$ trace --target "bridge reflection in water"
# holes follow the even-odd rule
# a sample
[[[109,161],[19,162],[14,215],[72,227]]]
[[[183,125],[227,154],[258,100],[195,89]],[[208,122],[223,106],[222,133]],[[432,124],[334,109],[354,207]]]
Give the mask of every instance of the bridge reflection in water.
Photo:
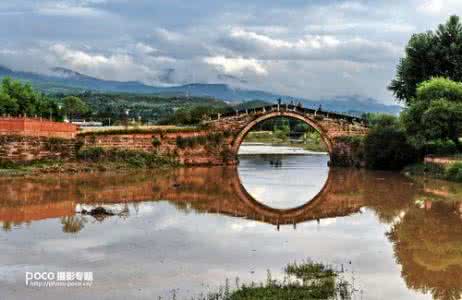
[[[79,205],[125,204],[136,205],[141,202],[169,201],[179,210],[239,217],[280,226],[297,224],[308,221],[347,216],[360,213],[365,209],[374,212],[379,222],[387,225],[387,238],[392,243],[396,260],[402,266],[401,275],[409,288],[425,293],[430,292],[434,299],[459,299],[462,292],[462,234],[462,189],[460,185],[436,181],[412,181],[398,174],[371,172],[347,169],[331,169],[325,185],[318,195],[304,205],[289,210],[271,208],[253,199],[242,185],[235,167],[218,167],[214,168],[192,168],[178,169],[160,173],[116,174],[90,174],[75,176],[12,179],[0,179],[0,220],[5,231],[14,230],[13,225],[51,218],[62,218],[63,230],[67,232],[76,232],[84,228],[83,216],[77,215],[76,211]]]
[[[452,195],[447,185],[414,182],[398,174],[362,171],[349,169],[331,169],[324,187],[313,199],[306,199],[306,204],[290,209],[276,209],[259,202],[250,195],[241,183],[236,167],[219,167],[203,168],[183,168],[156,173],[118,174],[84,174],[76,176],[46,177],[38,178],[0,179],[0,221],[18,223],[75,215],[78,204],[92,205],[133,203],[151,201],[167,201],[174,204],[180,210],[193,210],[199,213],[212,213],[245,218],[275,225],[296,224],[314,220],[346,216],[360,212],[362,207],[373,209],[381,221],[389,223],[413,206],[418,199],[423,199],[425,208],[431,207],[431,198],[450,198],[456,200],[458,194]],[[450,203],[455,212],[462,212],[461,202],[454,201]]]
[[[106,174],[102,176],[93,174],[55,178],[0,180],[0,188],[3,192],[0,201],[0,221],[18,223],[74,215],[79,204],[93,205],[131,203],[150,201],[169,201],[180,209],[192,209],[200,213],[213,213],[249,219],[276,225],[296,224],[312,220],[345,216],[358,212],[366,204],[361,192],[364,175],[360,172],[345,170],[331,170],[327,181],[321,191],[312,199],[306,199],[306,204],[290,209],[275,209],[257,201],[243,187],[235,167],[216,167],[212,168],[184,168],[160,173],[130,174]]]

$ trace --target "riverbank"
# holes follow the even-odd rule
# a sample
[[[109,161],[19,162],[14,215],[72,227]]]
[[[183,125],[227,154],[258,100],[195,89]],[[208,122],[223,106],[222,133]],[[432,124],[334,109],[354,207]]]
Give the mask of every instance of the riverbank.
[[[148,153],[139,151],[117,150],[104,150],[100,148],[90,148],[79,152],[76,158],[71,160],[63,160],[59,159],[53,160],[39,160],[19,163],[8,161],[0,161],[0,176],[7,177],[34,175],[56,173],[70,173],[68,174],[81,173],[143,169],[155,169],[162,168],[166,169],[175,167],[180,165],[173,156],[162,156],[155,153]]]
[[[456,182],[462,182],[462,157],[459,155],[453,155],[455,156],[435,157],[425,157],[424,162],[411,165],[406,167],[402,172],[408,176],[415,177],[427,177],[431,178],[451,181]]]
[[[327,152],[327,147],[322,141],[321,136],[317,133],[311,133],[306,135],[303,141],[299,140],[292,140],[286,135],[277,135],[270,131],[255,131],[250,133],[246,136],[245,141],[247,143],[257,143],[270,144],[274,146],[280,146],[282,145],[295,147],[302,148],[305,150],[315,152]]]

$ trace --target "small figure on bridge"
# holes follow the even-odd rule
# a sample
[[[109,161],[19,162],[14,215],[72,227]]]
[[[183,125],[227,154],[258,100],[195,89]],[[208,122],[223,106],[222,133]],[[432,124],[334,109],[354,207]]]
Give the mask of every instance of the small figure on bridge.
[[[280,98],[276,101],[278,101],[278,105],[281,105],[281,98]]]
[[[322,105],[320,104],[318,108],[318,111],[322,111]]]
[[[302,108],[302,104],[300,100],[297,104],[298,109],[299,108]]]

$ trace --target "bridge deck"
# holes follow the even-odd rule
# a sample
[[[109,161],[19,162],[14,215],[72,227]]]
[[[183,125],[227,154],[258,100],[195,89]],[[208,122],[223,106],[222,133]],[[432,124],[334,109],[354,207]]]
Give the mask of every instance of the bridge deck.
[[[275,104],[273,105],[263,106],[251,109],[237,110],[233,112],[221,114],[216,114],[211,116],[211,120],[216,120],[222,118],[237,116],[244,114],[253,113],[257,113],[273,111],[292,111],[297,112],[303,114],[309,114],[336,119],[342,119],[351,122],[357,122],[362,123],[367,125],[367,120],[359,117],[346,114],[313,109],[309,108],[301,107],[297,105],[289,104]]]

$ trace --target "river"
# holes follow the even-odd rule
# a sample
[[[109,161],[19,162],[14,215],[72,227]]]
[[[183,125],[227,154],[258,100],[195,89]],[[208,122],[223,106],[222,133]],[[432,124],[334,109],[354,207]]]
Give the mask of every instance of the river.
[[[309,259],[331,264],[344,270],[347,277],[355,285],[354,299],[460,299],[462,287],[462,185],[439,181],[422,179],[412,180],[400,174],[350,169],[327,169],[327,154],[286,153],[278,148],[274,154],[242,153],[239,167],[184,168],[145,172],[84,174],[76,175],[50,175],[33,178],[0,178],[0,221],[3,227],[0,231],[0,299],[158,299],[183,298],[215,290],[229,279],[232,287],[236,278],[242,283],[265,280],[268,268],[275,277],[282,276],[282,269],[287,263]],[[25,287],[25,272],[93,272],[92,287],[42,288]],[[101,205],[121,214],[98,218],[79,213]]]

